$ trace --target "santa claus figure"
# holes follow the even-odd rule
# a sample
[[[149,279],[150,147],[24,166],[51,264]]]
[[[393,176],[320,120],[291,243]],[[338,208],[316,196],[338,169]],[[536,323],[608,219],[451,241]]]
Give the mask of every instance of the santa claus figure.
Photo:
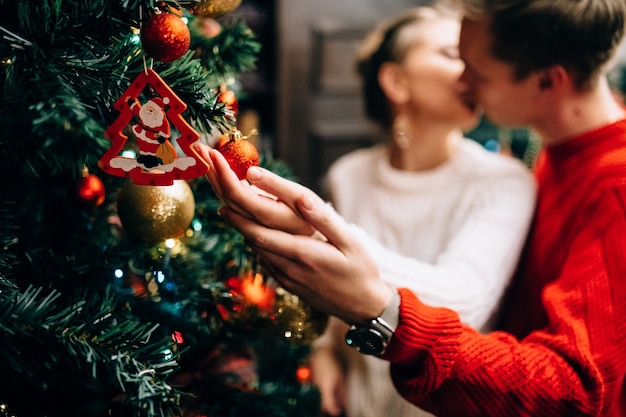
[[[139,102],[136,98],[128,100],[128,103],[135,116],[139,118],[139,123],[132,125],[132,130],[136,137],[139,148],[139,155],[136,162],[147,169],[151,169],[160,166],[170,164],[176,159],[176,151],[170,141],[170,125],[166,116],[165,107],[169,102],[168,97],[160,98],[152,98],[142,105]]]

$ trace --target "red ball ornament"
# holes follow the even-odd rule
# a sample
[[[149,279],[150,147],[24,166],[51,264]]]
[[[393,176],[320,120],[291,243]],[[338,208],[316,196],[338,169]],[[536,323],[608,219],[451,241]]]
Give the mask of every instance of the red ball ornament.
[[[236,96],[234,92],[226,89],[221,91],[217,98],[217,101],[224,104],[227,110],[231,110],[233,119],[238,113],[238,101]]]
[[[307,365],[302,365],[297,368],[296,373],[296,377],[299,382],[305,384],[303,383],[308,383],[311,381],[312,373],[311,368]]]
[[[141,42],[145,53],[156,60],[164,62],[171,62],[183,56],[189,48],[191,41],[191,37],[189,29],[184,21],[178,16],[174,14],[166,12],[158,12],[149,17],[141,30]]]
[[[231,168],[236,174],[240,180],[246,179],[246,173],[249,167],[259,165],[260,159],[258,152],[255,146],[245,138],[242,137],[239,131],[235,130],[230,136],[229,140],[216,149],[225,157]]]
[[[93,208],[97,207],[103,203],[105,199],[105,190],[104,185],[100,178],[95,175],[86,175],[79,180],[77,186],[77,196],[80,204],[87,208]]]
[[[174,331],[171,336],[173,341],[177,343],[177,344],[181,344],[185,341],[184,340],[182,333],[179,331]]]

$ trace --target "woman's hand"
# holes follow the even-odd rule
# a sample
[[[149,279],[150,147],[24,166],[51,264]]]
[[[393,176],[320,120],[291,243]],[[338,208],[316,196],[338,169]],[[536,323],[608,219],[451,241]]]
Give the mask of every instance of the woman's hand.
[[[298,295],[314,307],[328,314],[336,316],[349,323],[361,322],[379,315],[384,309],[391,298],[392,291],[379,276],[377,265],[352,234],[348,226],[339,215],[318,196],[309,189],[258,167],[248,168],[247,178],[251,186],[240,181],[221,154],[214,150],[205,149],[200,153],[209,157],[211,168],[206,176],[225,205],[220,208],[220,214],[243,235],[250,247],[261,256],[265,266],[286,290]]]
[[[251,185],[246,181],[240,181],[236,175],[230,168],[224,157],[217,151],[212,149],[205,145],[196,145],[196,149],[209,164],[210,168],[206,176],[218,197],[232,210],[244,217],[270,228],[274,228],[295,234],[311,235],[316,230],[298,214],[293,202],[282,201],[270,193]],[[287,182],[291,186],[290,195],[297,194],[298,189],[305,188],[295,183]]]

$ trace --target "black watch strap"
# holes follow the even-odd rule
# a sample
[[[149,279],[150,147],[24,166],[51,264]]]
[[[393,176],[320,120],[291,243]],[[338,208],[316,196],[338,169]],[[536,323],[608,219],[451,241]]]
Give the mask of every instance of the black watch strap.
[[[347,344],[363,354],[376,355],[383,355],[399,321],[399,316],[400,296],[394,288],[394,293],[390,302],[380,316],[363,323],[352,325],[346,334],[345,340]]]

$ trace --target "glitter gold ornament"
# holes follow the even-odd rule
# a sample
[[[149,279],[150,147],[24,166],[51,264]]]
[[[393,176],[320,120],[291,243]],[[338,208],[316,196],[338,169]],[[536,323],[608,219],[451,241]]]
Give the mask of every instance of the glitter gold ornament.
[[[190,10],[191,13],[197,16],[214,18],[222,16],[235,10],[241,4],[242,0],[208,0],[193,6]]]
[[[122,225],[127,233],[137,239],[145,242],[154,244],[170,238],[179,237],[183,235],[193,219],[195,208],[195,203],[193,193],[187,182],[183,180],[176,180],[171,186],[149,186],[137,185],[129,181],[120,192],[117,204],[118,212]]]
[[[297,296],[280,287],[276,289],[275,309],[273,317],[274,328],[277,333],[277,336],[286,339],[295,345],[309,345],[323,333],[327,325],[328,319],[327,315],[313,308],[303,301]]]

